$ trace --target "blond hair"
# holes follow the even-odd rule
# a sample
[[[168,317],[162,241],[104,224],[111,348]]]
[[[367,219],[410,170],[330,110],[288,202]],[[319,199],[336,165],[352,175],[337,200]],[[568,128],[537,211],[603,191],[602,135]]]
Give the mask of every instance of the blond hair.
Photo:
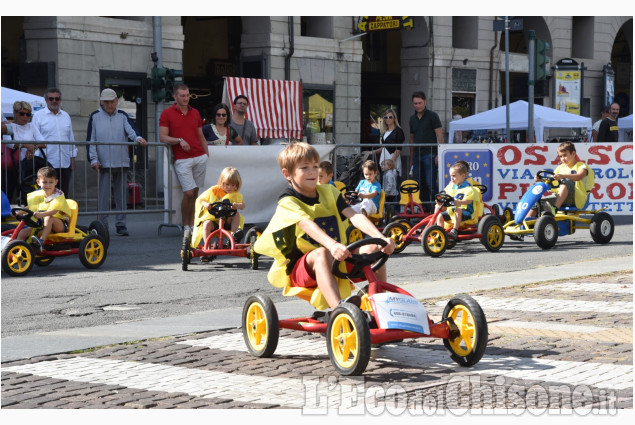
[[[390,169],[395,169],[395,162],[391,159],[386,159],[382,162]]]
[[[305,161],[312,161],[320,164],[320,155],[314,147],[305,142],[296,142],[290,144],[281,151],[278,156],[277,159],[281,169],[287,169],[289,175],[293,173],[300,162]]]
[[[18,112],[22,109],[24,109],[28,111],[32,111],[32,107],[30,103],[26,101],[18,101],[14,102],[13,107],[14,114]]]
[[[228,183],[237,187],[239,191],[242,185],[242,180],[240,175],[237,169],[233,167],[226,167],[221,172],[218,180],[217,185],[220,186],[224,183]]]

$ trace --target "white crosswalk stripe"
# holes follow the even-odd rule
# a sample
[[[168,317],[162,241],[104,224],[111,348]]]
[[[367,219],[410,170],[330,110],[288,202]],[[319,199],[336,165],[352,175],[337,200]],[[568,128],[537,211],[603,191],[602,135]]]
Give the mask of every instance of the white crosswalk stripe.
[[[484,296],[474,296],[473,298],[477,301],[483,310],[507,310],[529,312],[552,313],[581,312],[616,313],[632,314],[633,307],[633,303],[629,301],[592,301],[549,299],[525,298],[496,298]],[[446,301],[440,301],[435,304],[442,307],[446,306]]]
[[[597,292],[614,293],[619,294],[617,293],[632,294],[633,292],[633,284],[596,283],[582,283],[568,282],[566,283],[552,284],[526,288],[527,290],[532,291],[550,290],[569,291]]]

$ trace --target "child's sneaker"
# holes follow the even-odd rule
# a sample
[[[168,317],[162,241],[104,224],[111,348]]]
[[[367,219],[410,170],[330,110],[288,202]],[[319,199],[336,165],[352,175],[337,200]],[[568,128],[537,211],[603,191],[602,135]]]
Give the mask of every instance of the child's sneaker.
[[[556,215],[558,211],[558,208],[553,205],[550,205],[552,214],[553,216],[557,216]]]
[[[455,240],[455,241],[458,240],[458,231],[456,228],[452,228],[448,233],[448,237],[449,237]]]
[[[234,240],[235,244],[239,244],[242,241],[244,234],[242,230],[243,229],[238,229],[233,235]]]
[[[43,252],[43,244],[42,240],[38,237],[36,236],[32,236],[31,239],[31,244],[37,253],[40,254]]]

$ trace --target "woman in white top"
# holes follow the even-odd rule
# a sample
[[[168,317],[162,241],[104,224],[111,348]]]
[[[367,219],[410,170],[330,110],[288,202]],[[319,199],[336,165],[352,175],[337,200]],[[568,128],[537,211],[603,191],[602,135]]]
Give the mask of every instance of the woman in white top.
[[[381,136],[380,140],[382,144],[403,144],[405,140],[405,136],[403,131],[399,124],[398,118],[395,110],[389,109],[383,113],[380,125],[380,132]],[[391,159],[395,164],[395,168],[398,174],[402,176],[401,153],[401,147],[391,146],[393,147],[383,147],[376,151],[380,156],[379,165],[386,159]]]
[[[32,108],[29,102],[23,101],[16,101],[13,106],[14,119],[13,123],[7,125],[11,127],[13,134],[13,140],[17,142],[32,141],[37,142],[41,142],[45,141],[38,128],[31,123]],[[22,144],[20,159],[31,159],[36,148],[39,147],[45,147],[45,144]]]

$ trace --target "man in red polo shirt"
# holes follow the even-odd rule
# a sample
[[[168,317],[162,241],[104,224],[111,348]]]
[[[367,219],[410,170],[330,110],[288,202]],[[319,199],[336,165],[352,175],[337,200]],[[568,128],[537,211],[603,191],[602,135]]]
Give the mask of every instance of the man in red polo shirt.
[[[189,105],[190,96],[189,89],[185,84],[180,83],[174,85],[173,95],[176,102],[170,107],[164,110],[161,115],[159,125],[159,140],[172,146],[174,157],[174,167],[183,191],[183,198],[181,203],[182,223],[184,229],[191,228],[194,220],[194,208],[199,189],[204,186],[207,161],[209,157],[208,146],[202,131],[202,122],[199,112]]]

